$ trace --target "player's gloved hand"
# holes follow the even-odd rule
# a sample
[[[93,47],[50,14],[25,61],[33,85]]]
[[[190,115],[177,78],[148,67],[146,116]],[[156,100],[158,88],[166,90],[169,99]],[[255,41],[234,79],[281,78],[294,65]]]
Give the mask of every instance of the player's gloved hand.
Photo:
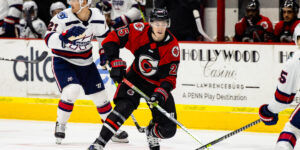
[[[121,59],[122,58],[118,58],[113,60],[110,62],[112,68],[110,73],[110,77],[116,82],[121,83],[126,73],[126,62]]]
[[[100,11],[104,12],[107,12],[111,10],[111,4],[107,1],[109,0],[101,0],[97,3],[96,4],[96,9],[97,7]]]
[[[100,66],[105,66],[107,61],[108,60],[104,50],[102,47],[99,51],[100,59]]]
[[[10,24],[10,23],[4,21],[4,22],[2,26],[5,32],[5,37],[16,37],[15,32],[14,28],[15,30],[15,28],[14,24]]]
[[[158,88],[155,88],[154,92],[151,96],[149,102],[152,103],[156,102],[157,103],[161,104],[165,103],[168,98],[169,95],[167,91],[164,89],[160,87],[156,87]]]
[[[262,105],[259,109],[259,114],[260,118],[264,123],[266,125],[275,125],[277,123],[278,119],[278,114],[276,114],[272,112],[268,109],[268,106],[269,105],[266,104]]]
[[[126,16],[125,15],[121,15],[121,16],[116,18],[113,22],[113,28],[116,29],[123,26],[128,25],[130,23],[130,19]]]
[[[63,43],[68,44],[66,43],[71,43],[73,42],[68,39],[72,36],[76,37],[84,33],[86,29],[83,28],[79,26],[75,26],[71,28],[70,29],[65,31],[61,34],[60,33],[59,38]]]

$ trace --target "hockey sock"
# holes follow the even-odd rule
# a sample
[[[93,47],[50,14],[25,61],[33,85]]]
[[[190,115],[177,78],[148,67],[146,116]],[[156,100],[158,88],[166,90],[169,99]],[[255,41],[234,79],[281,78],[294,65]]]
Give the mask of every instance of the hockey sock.
[[[176,132],[176,125],[170,124],[161,125],[157,123],[156,123],[151,127],[150,125],[150,135],[154,136],[155,137],[163,139],[170,138],[174,136]]]
[[[126,120],[124,116],[119,113],[115,110],[113,110],[106,119],[104,123],[98,139],[101,143],[99,143],[103,146],[105,146],[105,145],[117,131],[120,127],[125,121]]]
[[[287,142],[294,148],[296,144],[297,139],[296,138],[296,137],[293,133],[289,132],[281,132],[280,136],[279,137],[277,142],[282,142],[283,141]]]
[[[104,124],[104,119],[105,121],[107,117],[110,113],[111,111],[112,113],[112,107],[110,102],[108,102],[108,103],[101,106],[97,107],[97,110],[100,115],[102,123],[103,122]]]
[[[62,124],[66,124],[68,120],[73,109],[74,104],[66,102],[67,101],[60,100],[58,105],[57,116],[57,121]]]
[[[277,149],[281,149],[278,147],[284,147],[286,149],[293,149],[295,147],[297,139],[298,139],[300,135],[300,131],[297,126],[294,125],[292,121],[293,119],[293,114],[290,119],[292,119],[291,122],[287,122],[285,126],[278,139],[276,146]]]
[[[99,144],[103,146],[107,145],[106,144],[117,131],[130,115],[133,111],[134,109],[133,105],[130,101],[126,100],[120,100],[120,102],[116,104],[116,106],[106,119],[103,126],[101,132],[100,130],[100,135],[97,139],[101,142]]]

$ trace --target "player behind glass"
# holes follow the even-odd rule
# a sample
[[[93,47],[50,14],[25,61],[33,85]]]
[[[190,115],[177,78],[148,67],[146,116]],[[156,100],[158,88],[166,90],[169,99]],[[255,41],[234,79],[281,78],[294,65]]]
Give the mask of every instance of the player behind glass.
[[[135,0],[117,0],[119,1],[111,0],[100,0],[100,2],[96,4],[96,7],[103,11],[106,17],[107,24],[115,29],[116,29],[122,26],[127,25],[134,22],[138,22],[142,21],[142,18],[139,6],[137,1]]]
[[[55,128],[55,136],[59,145],[65,137],[65,131],[67,122],[73,109],[74,103],[79,95],[81,86],[87,96],[88,95],[93,101],[97,107],[98,112],[100,115],[102,120],[105,120],[109,113],[112,112],[112,107],[105,91],[105,88],[96,66],[93,62],[92,53],[92,46],[91,41],[95,36],[100,44],[102,40],[107,34],[109,30],[106,24],[103,14],[96,8],[90,8],[91,0],[68,0],[69,5],[71,5],[71,8],[66,9],[52,18],[49,24],[45,39],[46,44],[51,49],[54,56],[52,58],[52,69],[56,82],[61,93],[61,98],[58,105],[57,116],[57,120]],[[112,140],[118,142],[128,142],[126,131],[120,131],[113,136]],[[99,65],[106,65],[106,60],[105,55],[102,55],[104,51],[101,46],[99,52],[101,61]]]
[[[53,17],[57,14],[65,9],[66,9],[66,7],[62,2],[58,1],[59,2],[55,2],[51,4],[50,9],[50,16]]]
[[[278,113],[286,108],[288,108],[293,101],[297,91],[299,87],[300,72],[299,68],[300,64],[300,51],[295,51],[292,57],[285,63],[280,75],[279,80],[275,94],[274,100],[269,104],[265,104],[260,107],[259,112],[260,117],[263,122],[267,125],[275,125],[278,120]],[[294,111],[291,115],[289,120],[286,124],[283,130],[280,134],[276,146],[275,150],[293,150],[295,146],[296,142],[300,137],[300,105],[298,104]],[[297,25],[294,32],[293,37],[294,41],[300,50],[300,25]]]
[[[275,25],[274,34],[274,38],[275,42],[293,42],[292,36],[295,28],[300,21],[297,16],[299,10],[299,6],[298,5],[295,1],[291,0],[285,0],[281,10],[282,12],[283,20],[282,20]]]
[[[0,37],[17,37],[17,31],[15,27],[18,25],[22,14],[22,10],[23,0],[0,0]]]
[[[38,9],[37,4],[33,1],[25,1],[23,5],[23,14],[24,18],[20,20],[20,25],[18,26],[19,28],[20,33],[19,37],[22,38],[43,38],[47,30],[47,28],[44,22],[39,18],[38,17]]]
[[[260,14],[260,4],[258,0],[251,0],[248,4],[246,8],[246,16],[242,18],[239,22],[235,24],[235,34],[234,41],[247,42],[268,42],[272,41],[273,37],[273,27],[271,22],[268,17],[266,17]]]
[[[111,114],[107,117],[98,137],[95,141],[88,149],[91,150],[102,150],[113,135],[120,127],[130,115],[139,105],[141,96],[124,83],[121,82],[124,76],[137,87],[150,96],[150,102],[158,102],[159,105],[174,117],[177,118],[174,100],[171,92],[176,86],[177,71],[180,59],[180,51],[177,40],[167,29],[170,25],[170,19],[166,10],[157,8],[151,11],[149,23],[135,23],[119,28],[108,35],[102,43],[104,49],[112,68],[110,75],[113,80],[120,83],[114,97],[114,102],[116,106]],[[176,124],[171,121],[155,108],[151,108],[152,116],[152,120],[146,129],[147,140],[149,145],[150,150],[160,150],[159,139],[165,139],[173,137],[176,132]],[[126,48],[136,57],[126,74],[126,62],[119,57],[119,49],[124,47]]]

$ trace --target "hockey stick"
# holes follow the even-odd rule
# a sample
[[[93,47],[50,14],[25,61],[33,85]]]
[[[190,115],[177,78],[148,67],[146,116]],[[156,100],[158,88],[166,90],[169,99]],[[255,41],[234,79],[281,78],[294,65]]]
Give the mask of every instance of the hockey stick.
[[[202,145],[203,145],[198,138],[191,133],[188,129],[179,122],[166,111],[158,105],[159,104],[155,102],[150,104],[151,106],[152,104],[152,106],[157,108],[157,110],[158,110],[169,119],[175,123],[179,126],[195,140]],[[148,103],[150,99],[144,92],[143,92],[129,81],[125,78],[121,81],[123,82],[136,92],[142,96]]]
[[[43,51],[41,55],[35,60],[31,60],[19,59],[11,59],[0,57],[0,60],[7,61],[15,61],[20,62],[31,63],[35,64],[41,62],[42,61],[47,57],[48,53],[49,52]]]
[[[238,133],[245,130],[246,129],[255,125],[261,122],[261,120],[259,119],[255,121],[240,128],[225,135],[211,142],[207,143],[207,144],[200,147],[195,150],[201,150],[206,149],[212,146],[213,145],[218,143]]]
[[[83,34],[85,33],[81,34],[77,36],[72,36],[67,39],[70,41],[72,41],[83,38],[84,36],[85,38],[85,34]]]
[[[140,126],[137,121],[133,114],[131,114],[131,117],[136,127],[140,133],[145,133],[146,128],[145,130],[145,128]]]
[[[145,128],[140,126],[133,114],[131,114],[131,117],[136,127],[140,133],[145,133]],[[110,72],[110,69],[109,71],[107,67],[107,65],[105,65],[101,68],[104,70],[107,70]],[[118,87],[118,83],[116,82],[114,82],[115,86]]]
[[[193,9],[193,13],[197,27],[198,30],[203,37],[209,41],[213,42],[211,41],[213,41],[204,31],[202,27],[201,21],[199,13],[199,11],[195,9],[194,11]]]
[[[144,2],[147,2],[143,0],[140,1],[138,0],[135,1],[138,3],[138,7],[140,11],[140,12],[143,22],[146,22],[146,20],[143,12],[141,6],[142,4],[145,5]]]

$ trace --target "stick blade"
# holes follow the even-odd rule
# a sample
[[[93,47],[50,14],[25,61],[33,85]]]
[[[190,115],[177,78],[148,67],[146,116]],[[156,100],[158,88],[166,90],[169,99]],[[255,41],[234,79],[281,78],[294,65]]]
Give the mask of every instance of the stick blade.
[[[72,36],[68,38],[68,40],[73,41],[80,39],[85,37],[85,33],[81,34],[77,36]]]

